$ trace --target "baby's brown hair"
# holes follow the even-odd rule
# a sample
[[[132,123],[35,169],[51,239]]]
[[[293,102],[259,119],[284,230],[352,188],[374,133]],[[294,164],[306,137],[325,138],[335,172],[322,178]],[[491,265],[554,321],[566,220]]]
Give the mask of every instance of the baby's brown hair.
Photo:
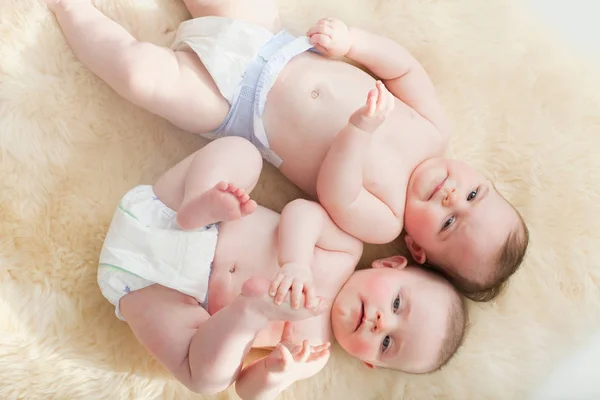
[[[410,373],[425,374],[434,372],[445,366],[454,356],[462,345],[465,339],[469,322],[467,305],[464,297],[458,290],[443,274],[438,271],[432,270],[425,270],[425,273],[441,284],[449,288],[452,295],[448,307],[448,318],[446,324],[445,334],[437,358],[428,370],[424,372],[412,372]]]
[[[443,367],[451,360],[463,343],[465,337],[468,324],[468,313],[465,301],[461,295],[457,294],[449,306],[450,308],[450,312],[446,334],[439,356],[437,365],[433,372]]]
[[[529,230],[521,214],[513,207],[518,217],[518,222],[517,227],[510,232],[500,249],[496,258],[494,271],[485,282],[476,282],[469,280],[464,276],[448,272],[444,268],[440,268],[429,264],[429,266],[438,270],[448,278],[463,295],[471,300],[478,302],[486,302],[492,300],[500,294],[506,285],[507,281],[518,269],[522,263],[528,247],[529,241]]]

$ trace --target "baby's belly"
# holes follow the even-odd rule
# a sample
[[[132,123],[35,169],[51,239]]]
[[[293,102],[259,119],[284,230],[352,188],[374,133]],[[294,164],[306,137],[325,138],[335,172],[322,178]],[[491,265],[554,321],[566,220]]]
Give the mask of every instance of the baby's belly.
[[[233,302],[241,293],[243,284],[250,278],[256,276],[272,280],[279,268],[277,257],[277,241],[279,214],[260,206],[256,212],[239,220],[220,224],[219,232],[219,240],[209,283],[208,300],[208,312],[212,315]],[[258,335],[252,347],[270,348],[279,343],[283,330],[283,322],[276,321],[268,324]]]
[[[219,230],[218,242],[209,283],[208,304],[208,311],[211,315],[228,305],[240,294],[244,283],[250,278],[255,276],[272,279],[278,269],[276,245],[277,245],[277,230],[279,219],[279,214],[260,206],[254,213],[238,220],[220,223]]]
[[[367,93],[374,87],[375,80],[365,72],[349,64],[307,52],[297,56],[285,67],[268,95],[263,118],[271,147],[283,160],[281,167],[282,173],[307,192],[314,195],[314,185],[319,167],[333,139],[348,122],[349,116],[366,102]]]

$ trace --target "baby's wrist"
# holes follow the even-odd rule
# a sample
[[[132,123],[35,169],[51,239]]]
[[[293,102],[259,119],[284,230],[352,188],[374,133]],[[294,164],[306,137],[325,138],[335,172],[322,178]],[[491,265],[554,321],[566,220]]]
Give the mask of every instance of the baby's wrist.
[[[308,263],[304,262],[290,261],[288,261],[281,264],[281,268],[287,271],[291,271],[302,270],[308,268]]]
[[[353,131],[358,134],[362,135],[366,138],[370,138],[372,133],[377,129],[373,129],[372,125],[365,121],[366,117],[358,116],[352,116],[349,121],[349,123],[354,129]]]
[[[354,52],[356,42],[357,30],[356,28],[350,26],[348,27],[348,31],[349,45],[348,50],[344,56],[352,60],[353,59],[352,55]]]
[[[299,379],[297,372],[292,370],[287,370],[279,371],[268,367],[267,362],[264,363],[265,367],[266,379],[268,385],[276,388],[280,392],[284,391],[288,387],[290,386]]]

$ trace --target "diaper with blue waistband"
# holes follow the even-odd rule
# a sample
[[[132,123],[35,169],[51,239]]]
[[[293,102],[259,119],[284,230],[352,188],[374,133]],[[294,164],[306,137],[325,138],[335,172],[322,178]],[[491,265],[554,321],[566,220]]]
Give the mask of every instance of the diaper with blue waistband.
[[[267,95],[281,71],[291,59],[297,55],[313,48],[307,37],[297,37],[284,30],[274,34],[263,27],[246,22],[223,17],[208,16],[185,21],[179,26],[175,40],[172,46],[172,50],[182,50],[189,48],[197,54],[212,77],[221,93],[229,102],[230,110],[221,125],[214,131],[203,136],[213,139],[225,136],[237,136],[244,137],[256,146],[265,160],[278,167],[282,164],[281,158],[271,150],[262,119]]]

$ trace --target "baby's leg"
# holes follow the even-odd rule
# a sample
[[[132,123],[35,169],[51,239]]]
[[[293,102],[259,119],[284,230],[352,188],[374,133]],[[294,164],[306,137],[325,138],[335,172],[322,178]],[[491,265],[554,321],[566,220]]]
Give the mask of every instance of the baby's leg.
[[[154,186],[155,195],[169,207],[177,211],[177,222],[184,229],[194,229],[211,223],[235,219],[254,211],[256,204],[247,194],[253,189],[259,178],[262,167],[262,158],[257,149],[248,141],[239,137],[224,137],[211,142],[176,165],[160,177]]]
[[[276,4],[274,0],[183,0],[186,6],[193,18],[205,16],[220,16],[243,21],[263,26],[271,32],[275,33],[281,30],[282,26]]]
[[[95,8],[90,0],[44,0],[55,14],[68,44],[76,56],[82,63],[120,95],[129,101],[151,112],[168,120],[178,127],[194,133],[207,133],[217,128],[226,116],[229,106],[226,99],[221,96],[212,78],[196,55],[188,52],[175,52],[168,48],[136,40],[127,30]]]
[[[206,394],[222,391],[235,381],[242,367],[242,363],[259,331],[267,326],[269,321],[282,320],[299,320],[311,317],[324,310],[323,306],[315,310],[300,309],[292,310],[289,306],[289,301],[278,307],[266,293],[271,281],[254,278],[244,285],[243,294],[239,295],[232,303],[211,316],[190,297],[168,288],[158,285],[154,285],[132,292],[121,299],[120,310],[139,342],[182,383],[192,390]]]

